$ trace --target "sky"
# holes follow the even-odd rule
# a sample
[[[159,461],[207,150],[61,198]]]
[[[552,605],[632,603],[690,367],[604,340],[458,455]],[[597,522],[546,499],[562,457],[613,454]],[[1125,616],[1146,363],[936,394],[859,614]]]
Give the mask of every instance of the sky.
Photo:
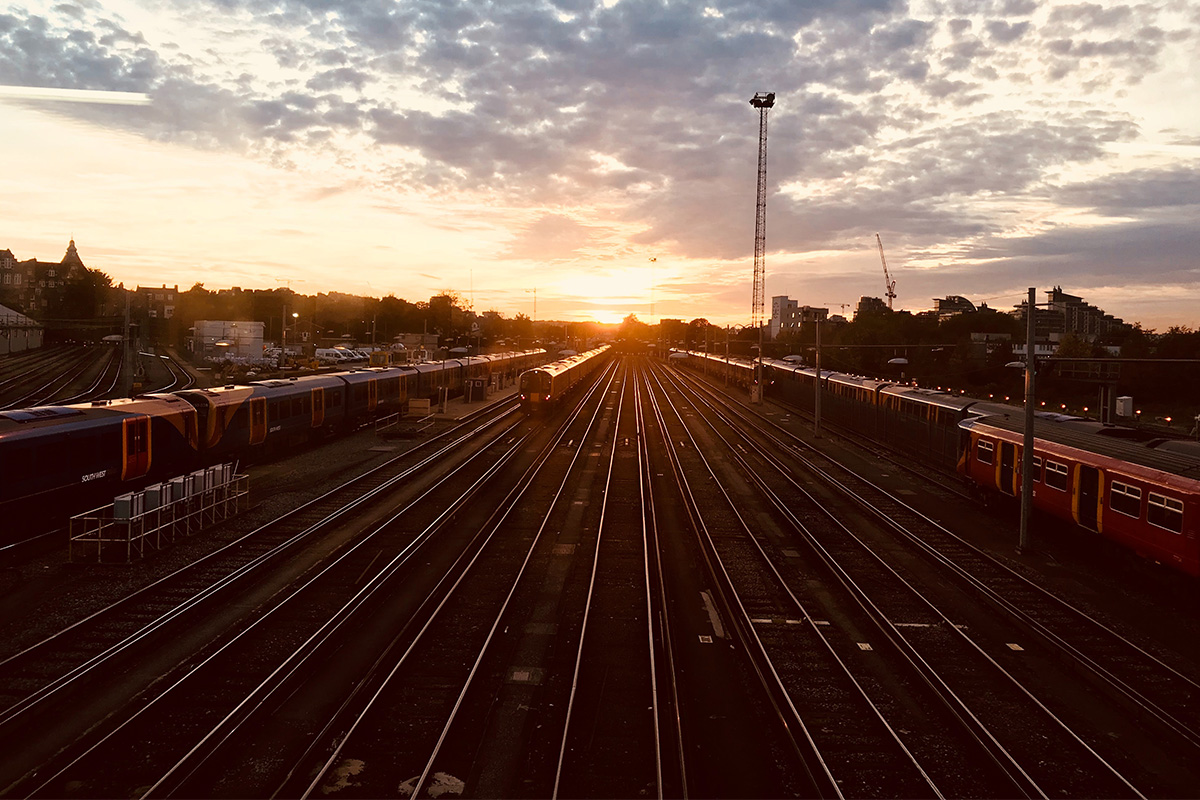
[[[705,317],[716,324],[745,324],[751,316],[759,128],[754,93],[775,92],[766,153],[766,313],[776,294],[849,315],[861,296],[885,296],[878,233],[901,310],[925,311],[936,297],[959,295],[1003,311],[1054,286],[1148,329],[1200,325],[1200,7],[1198,0],[1081,3],[1022,0],[699,0],[96,0],[0,6],[0,246],[22,259],[58,260],[72,237],[85,263],[128,285],[284,287],[306,294],[334,291],[421,301],[448,289],[476,310],[560,320]]]

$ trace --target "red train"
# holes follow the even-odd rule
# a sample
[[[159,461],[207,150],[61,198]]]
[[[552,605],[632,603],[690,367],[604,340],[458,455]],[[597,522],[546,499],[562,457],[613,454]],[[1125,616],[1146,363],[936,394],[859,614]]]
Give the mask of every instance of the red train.
[[[1143,431],[1040,411],[1036,416],[1034,502],[1038,509],[1120,543],[1144,557],[1200,577],[1200,442],[1151,439]],[[954,469],[974,486],[988,492],[1019,497],[1024,409],[880,380],[822,372],[823,418],[882,442],[912,457],[946,470]],[[764,360],[766,396],[810,412],[814,407],[815,370],[781,361]],[[753,380],[753,363],[693,353],[671,362],[702,371],[744,388]]]
[[[1105,435],[1096,422],[1042,417],[1035,421],[1033,500],[1036,508],[1118,542],[1141,555],[1200,577],[1200,464],[1194,458]],[[1024,418],[1009,416],[990,416],[961,421],[959,426],[965,433],[958,471],[975,485],[1011,496],[1021,495]]]

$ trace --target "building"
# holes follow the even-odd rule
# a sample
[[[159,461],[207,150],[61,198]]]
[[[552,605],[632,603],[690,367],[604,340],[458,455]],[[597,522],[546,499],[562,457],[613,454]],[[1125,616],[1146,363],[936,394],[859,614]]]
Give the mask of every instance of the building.
[[[139,285],[136,289],[132,303],[134,312],[141,324],[141,337],[145,343],[164,343],[173,341],[171,321],[174,315],[179,292],[178,285],[169,288],[164,284],[160,287],[144,287]]]
[[[4,306],[0,306],[0,356],[39,347],[43,344],[43,327],[34,320],[27,316]],[[6,251],[0,251],[0,256]]]
[[[66,304],[71,286],[83,285],[88,274],[72,239],[61,262],[45,262],[33,259],[18,262],[10,250],[0,251],[0,301],[31,316],[44,317],[59,314]]]
[[[793,300],[786,296],[774,296],[772,300],[772,308],[769,326],[769,338],[776,339],[781,332],[795,331],[804,325],[819,322],[824,322],[828,317],[829,312],[827,308],[819,308],[806,305],[800,306],[797,301]]]
[[[934,298],[934,314],[939,322],[964,313],[974,313],[977,309],[972,302],[961,296],[948,296],[944,298]]]
[[[258,360],[263,358],[263,339],[264,323],[250,320],[227,321],[221,320],[197,320],[194,325],[190,342],[191,351],[196,359],[220,360],[225,358]]]
[[[855,311],[855,319],[864,314],[887,313],[892,313],[892,311],[882,299],[875,297],[861,296]]]
[[[1067,294],[1057,286],[1047,292],[1045,307],[1035,308],[1034,322],[1035,326],[1035,340],[1039,342],[1058,342],[1065,335],[1074,335],[1089,342],[1105,336],[1130,330],[1131,326],[1098,308],[1083,301],[1080,297]],[[1022,302],[1011,313],[1025,325],[1027,302]]]

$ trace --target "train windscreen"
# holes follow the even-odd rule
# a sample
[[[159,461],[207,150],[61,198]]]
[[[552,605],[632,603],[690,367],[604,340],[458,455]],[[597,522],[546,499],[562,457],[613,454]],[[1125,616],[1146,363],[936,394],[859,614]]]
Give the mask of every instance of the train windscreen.
[[[546,373],[542,371],[535,371],[531,370],[524,373],[520,376],[520,392],[527,395],[532,394],[544,394],[549,392],[550,388],[550,376]]]

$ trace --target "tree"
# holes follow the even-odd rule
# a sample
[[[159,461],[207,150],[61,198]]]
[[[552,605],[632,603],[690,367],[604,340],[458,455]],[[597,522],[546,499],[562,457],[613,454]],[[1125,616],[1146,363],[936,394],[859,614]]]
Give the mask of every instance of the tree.
[[[632,313],[624,318],[618,330],[618,337],[625,339],[639,341],[649,341],[652,337],[650,326],[640,321],[635,314]]]

